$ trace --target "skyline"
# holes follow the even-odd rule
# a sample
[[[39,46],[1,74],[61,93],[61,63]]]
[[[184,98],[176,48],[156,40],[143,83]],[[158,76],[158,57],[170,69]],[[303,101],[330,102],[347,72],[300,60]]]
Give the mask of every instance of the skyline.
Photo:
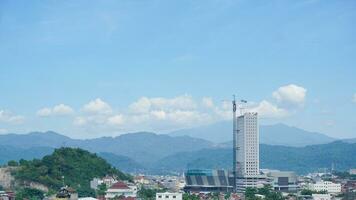
[[[308,1],[261,2],[253,1],[180,1],[176,2],[154,1],[147,2],[133,1],[109,1],[92,3],[61,1],[22,1],[0,1],[0,109],[0,133],[22,133],[52,130],[74,138],[90,138],[139,131],[152,131],[160,133],[204,125],[232,118],[231,105],[232,95],[236,94],[239,99],[247,99],[251,110],[261,113],[261,124],[283,123],[312,131],[320,132],[336,138],[356,138],[356,69],[354,65],[356,60],[356,44],[354,27],[356,2]]]

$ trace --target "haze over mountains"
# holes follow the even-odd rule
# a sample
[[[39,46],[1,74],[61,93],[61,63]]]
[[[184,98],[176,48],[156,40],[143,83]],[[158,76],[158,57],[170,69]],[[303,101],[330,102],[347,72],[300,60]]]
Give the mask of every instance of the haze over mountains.
[[[51,131],[43,133],[37,132],[21,135],[15,134],[0,135],[0,164],[4,164],[9,160],[40,158],[50,153],[56,148],[64,146],[82,148],[96,153],[118,168],[128,172],[150,172],[154,173],[163,172],[181,172],[188,168],[231,168],[231,145],[229,141],[231,134],[230,128],[231,124],[227,122],[223,122],[214,125],[188,130],[182,130],[169,134],[158,134],[146,132],[131,133],[113,137],[104,137],[93,139],[73,139]],[[356,162],[351,159],[356,153],[356,145],[338,142],[345,145],[335,145],[334,139],[319,133],[310,132],[280,124],[268,126],[261,126],[261,150],[261,168],[271,167],[275,169],[292,170],[302,173],[322,167],[329,167],[332,161],[343,161],[339,168],[356,167]],[[321,149],[326,154],[309,149]],[[329,155],[334,155],[333,159],[329,159]],[[329,152],[329,148],[333,148],[333,152]],[[353,143],[352,138],[348,142]],[[303,146],[312,144],[315,146]],[[314,145],[324,143],[325,145]]]
[[[294,146],[303,146],[315,144],[322,144],[331,142],[337,140],[337,139],[328,136],[320,133],[312,132],[307,131],[299,128],[288,126],[284,124],[279,123],[274,125],[260,125],[260,143],[265,144],[277,145]],[[170,135],[175,136],[181,136],[185,135],[197,138],[201,138],[217,143],[223,143],[228,142],[232,140],[232,121],[224,121],[217,123],[197,128],[187,129],[181,130],[170,133]]]

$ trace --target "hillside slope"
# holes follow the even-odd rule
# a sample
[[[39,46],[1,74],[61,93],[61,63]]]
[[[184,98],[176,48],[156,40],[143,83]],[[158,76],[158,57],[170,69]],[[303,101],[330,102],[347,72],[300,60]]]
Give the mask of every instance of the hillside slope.
[[[103,159],[94,154],[84,150],[75,148],[61,148],[55,150],[52,154],[46,156],[41,159],[35,159],[30,161],[20,160],[20,168],[15,174],[15,179],[21,182],[28,181],[38,182],[56,191],[63,186],[63,180],[65,185],[72,187],[77,190],[80,196],[94,196],[94,191],[90,187],[89,182],[95,177],[102,177],[106,175],[114,175],[121,179],[126,180],[130,179],[129,176],[114,168]]]

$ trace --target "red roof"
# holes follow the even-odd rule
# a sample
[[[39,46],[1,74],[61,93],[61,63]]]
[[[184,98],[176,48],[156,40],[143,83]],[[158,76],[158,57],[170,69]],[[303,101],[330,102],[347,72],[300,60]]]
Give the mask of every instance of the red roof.
[[[125,183],[121,182],[117,182],[111,186],[110,189],[129,189],[129,188]]]

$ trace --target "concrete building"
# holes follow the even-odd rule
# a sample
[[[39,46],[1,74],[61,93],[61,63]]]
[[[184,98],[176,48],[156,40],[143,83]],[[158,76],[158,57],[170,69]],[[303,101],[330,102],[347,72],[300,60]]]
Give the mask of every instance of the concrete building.
[[[265,183],[266,183],[266,177],[260,175],[259,162],[259,132],[258,113],[252,112],[242,113],[238,118],[236,115],[236,109],[237,107],[235,99],[233,102],[233,157],[234,183],[234,190],[237,192],[242,192],[248,187],[256,187]]]
[[[275,191],[288,192],[296,192],[298,187],[297,181],[297,176],[294,172],[290,171],[284,171],[272,170],[274,171],[270,171],[266,174],[268,179],[269,179],[271,184]]]
[[[330,181],[321,181],[319,182],[310,184],[309,187],[310,190],[321,191],[326,191],[330,194],[337,194],[341,192],[341,184],[339,183],[334,183]]]
[[[172,193],[167,192],[163,193],[156,193],[156,200],[182,200],[182,193]]]

